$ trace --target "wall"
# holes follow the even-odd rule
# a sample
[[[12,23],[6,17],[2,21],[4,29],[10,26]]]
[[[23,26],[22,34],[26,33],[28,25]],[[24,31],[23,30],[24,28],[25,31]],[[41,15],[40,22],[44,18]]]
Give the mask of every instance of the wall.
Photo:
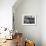
[[[14,21],[15,27],[15,29],[19,31],[17,32],[22,32],[23,34],[24,39],[27,39],[25,38],[29,39],[34,40],[36,45],[37,46],[41,46],[41,1],[39,0],[24,0],[20,3],[21,4],[16,7],[18,8],[14,7],[13,8],[14,15],[15,23]],[[29,25],[31,26],[27,25],[29,26],[25,25],[27,26],[22,25],[22,16],[25,14],[32,14],[32,16],[36,16],[37,18],[36,25]],[[16,6],[15,4],[14,6]]]
[[[13,4],[17,1],[15,0],[0,0],[0,27],[6,27],[10,29],[12,28],[12,8]]]
[[[46,46],[46,0],[42,0],[41,3],[41,34],[42,46]]]

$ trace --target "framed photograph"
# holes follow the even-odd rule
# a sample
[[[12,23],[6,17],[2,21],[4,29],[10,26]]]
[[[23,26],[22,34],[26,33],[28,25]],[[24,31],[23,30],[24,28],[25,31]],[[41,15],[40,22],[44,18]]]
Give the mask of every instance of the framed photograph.
[[[25,25],[36,25],[36,16],[30,15],[23,15],[22,18],[22,24]]]

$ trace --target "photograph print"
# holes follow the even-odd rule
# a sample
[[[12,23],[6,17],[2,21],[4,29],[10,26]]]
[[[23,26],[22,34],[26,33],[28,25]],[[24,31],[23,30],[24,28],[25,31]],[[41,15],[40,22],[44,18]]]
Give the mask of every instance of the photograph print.
[[[26,15],[24,15],[23,18],[23,25],[35,25],[36,23],[36,16]]]

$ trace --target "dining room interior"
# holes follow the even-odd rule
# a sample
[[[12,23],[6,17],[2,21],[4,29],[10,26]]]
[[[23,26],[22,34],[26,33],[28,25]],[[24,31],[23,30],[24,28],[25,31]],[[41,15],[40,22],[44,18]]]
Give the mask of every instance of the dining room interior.
[[[0,0],[0,46],[46,46],[46,0]]]

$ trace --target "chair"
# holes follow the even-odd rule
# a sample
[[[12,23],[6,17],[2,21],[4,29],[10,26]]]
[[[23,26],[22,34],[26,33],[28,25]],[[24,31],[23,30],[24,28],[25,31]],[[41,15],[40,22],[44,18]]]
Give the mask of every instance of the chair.
[[[25,46],[35,46],[35,43],[31,40],[26,40],[25,42]]]
[[[15,38],[16,46],[21,46],[22,44],[22,33],[15,33]]]

